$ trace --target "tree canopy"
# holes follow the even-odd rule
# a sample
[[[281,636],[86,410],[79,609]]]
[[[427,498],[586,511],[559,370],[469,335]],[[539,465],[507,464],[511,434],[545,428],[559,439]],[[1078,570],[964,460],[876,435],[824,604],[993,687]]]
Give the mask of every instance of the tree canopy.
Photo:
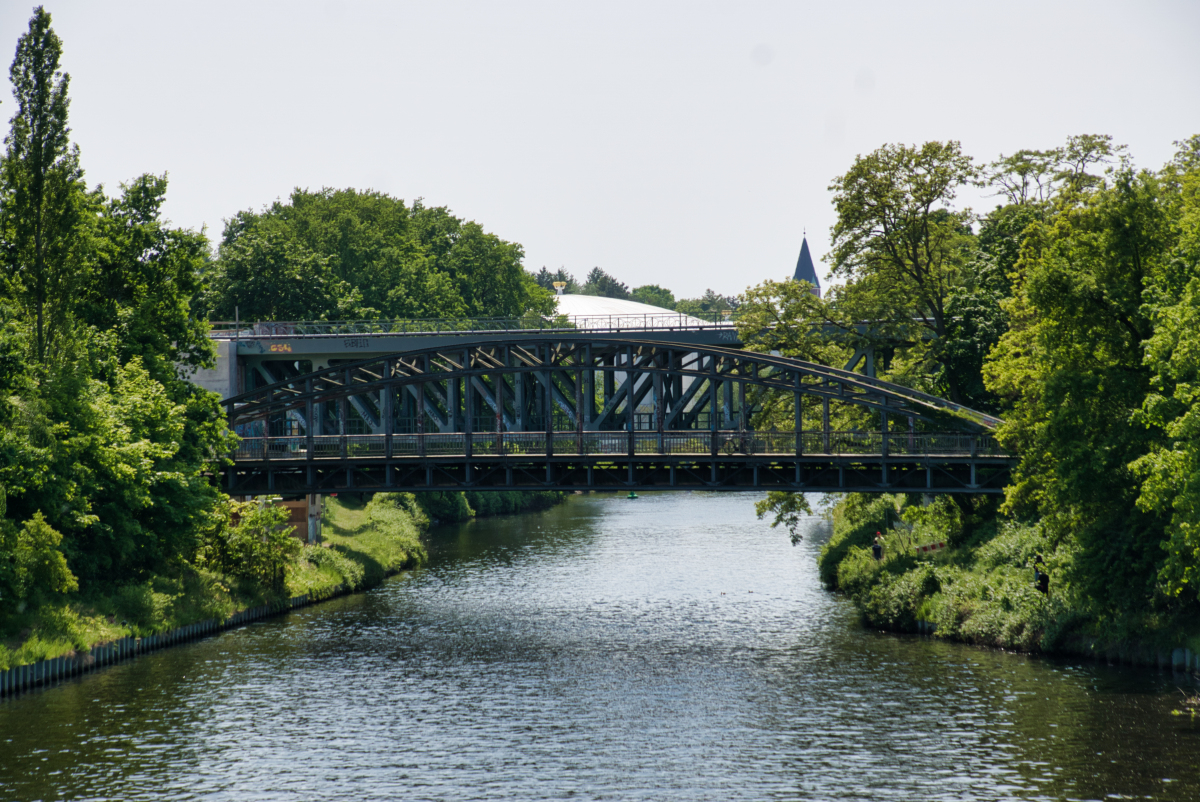
[[[751,347],[838,366],[865,340],[875,345],[879,375],[995,412],[1004,418],[997,437],[1020,459],[1000,515],[1035,522],[1045,537],[1061,594],[1084,622],[1174,620],[1200,612],[1200,392],[1200,234],[1200,136],[1180,142],[1176,158],[1159,170],[1136,169],[1124,150],[1104,135],[1081,135],[1049,150],[1019,150],[979,170],[954,142],[886,146],[859,159],[831,185],[838,214],[829,262],[843,281],[818,300],[794,282],[768,282],[747,292],[738,323]],[[1003,203],[981,217],[953,205],[955,190],[976,179],[993,188]],[[759,509],[785,524],[803,509],[790,495],[774,493]],[[792,410],[763,409],[759,425],[789,426]],[[962,519],[983,515],[986,507],[961,499]],[[834,426],[875,426],[852,416]]]
[[[515,317],[528,312],[548,314],[553,304],[550,293],[522,268],[523,248],[485,231],[479,224],[457,218],[444,207],[427,207],[419,200],[410,204],[382,193],[349,189],[295,190],[286,201],[277,201],[259,212],[241,211],[227,221],[217,257],[207,268],[200,310],[213,319],[274,320],[331,320],[368,318]]]

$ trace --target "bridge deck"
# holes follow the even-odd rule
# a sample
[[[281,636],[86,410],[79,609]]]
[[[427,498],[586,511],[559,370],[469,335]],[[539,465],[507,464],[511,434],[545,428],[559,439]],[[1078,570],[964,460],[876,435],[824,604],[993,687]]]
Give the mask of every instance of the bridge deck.
[[[1001,493],[1013,461],[986,435],[944,434],[888,434],[865,432],[802,433],[798,439],[793,432],[634,432],[555,432],[551,438],[540,432],[361,435],[243,439],[234,456],[235,466],[227,471],[226,491],[237,494],[272,493],[294,494],[354,490],[555,489],[787,490],[813,492]]]

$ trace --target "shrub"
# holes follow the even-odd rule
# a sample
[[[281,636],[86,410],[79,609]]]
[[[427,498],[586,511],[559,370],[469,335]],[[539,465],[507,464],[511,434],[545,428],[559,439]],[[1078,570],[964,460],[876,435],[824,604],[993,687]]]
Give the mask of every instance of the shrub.
[[[425,513],[429,520],[436,523],[450,523],[468,520],[475,515],[462,492],[448,492],[434,491],[416,494],[416,502]]]
[[[286,525],[289,513],[286,509],[260,499],[254,502],[231,502],[240,519],[237,524],[229,528],[225,544],[225,570],[236,576],[252,580],[265,587],[276,589],[283,585],[285,566],[299,554],[302,545],[292,534],[292,529]]]
[[[838,589],[838,566],[854,547],[867,548],[872,544],[876,532],[886,530],[890,515],[894,517],[895,497],[888,495],[870,497],[863,494],[851,494],[843,498],[833,509],[833,533],[821,551],[818,562],[821,581],[830,589]]]

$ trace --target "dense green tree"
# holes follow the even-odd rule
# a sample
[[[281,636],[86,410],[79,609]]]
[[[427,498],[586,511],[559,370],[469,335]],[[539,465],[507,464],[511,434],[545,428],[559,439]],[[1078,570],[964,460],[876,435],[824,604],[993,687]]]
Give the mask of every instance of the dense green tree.
[[[952,316],[948,308],[951,294],[962,285],[962,268],[973,246],[970,212],[950,209],[958,189],[974,180],[978,172],[957,142],[928,142],[921,146],[886,145],[865,156],[857,157],[849,170],[831,183],[837,220],[832,229],[831,273],[846,280],[847,290],[840,298],[846,313],[859,320],[870,320],[878,333],[912,342],[914,357],[922,356],[920,346],[931,338],[944,338],[948,333]],[[964,399],[955,371],[945,371],[946,394],[959,403]]]
[[[217,319],[232,320],[295,320],[346,319],[374,315],[363,315],[362,294],[336,277],[326,257],[315,253],[278,226],[263,225],[248,228],[221,245],[219,258],[210,276],[206,292],[208,313]]]
[[[572,274],[561,267],[558,271],[552,272],[543,266],[539,272],[535,274],[536,283],[542,288],[552,292],[557,292],[554,286],[555,282],[565,282],[564,294],[576,294],[579,290],[580,286]]]
[[[78,149],[70,145],[67,121],[69,76],[58,69],[63,45],[50,26],[51,16],[39,5],[30,20],[28,31],[20,37],[10,72],[17,109],[12,119],[0,176],[3,192],[0,214],[4,243],[6,276],[11,293],[22,301],[33,317],[35,355],[39,363],[45,363],[48,352],[68,318],[88,241],[84,231],[89,221],[89,197],[83,184]]]
[[[580,290],[580,294],[622,299],[628,299],[630,295],[627,286],[600,268],[595,266],[588,274],[585,284]]]
[[[199,307],[214,318],[233,319],[235,309],[242,319],[265,320],[518,316],[527,312],[547,314],[552,310],[551,296],[522,267],[522,248],[486,232],[477,223],[461,220],[442,207],[426,207],[419,200],[410,205],[379,192],[324,189],[317,192],[296,189],[286,202],[277,201],[259,213],[243,211],[227,221],[218,258],[209,271],[209,287]]]
[[[724,296],[711,289],[707,289],[701,298],[691,299],[680,299],[675,306],[676,311],[685,314],[711,319],[728,312],[733,313],[738,310],[741,303],[740,299],[734,296]]]
[[[635,288],[631,293],[631,300],[674,311],[676,302],[673,292],[658,285],[645,285]]]
[[[179,367],[197,367],[208,363],[214,356],[206,321],[194,317],[189,304],[201,288],[200,277],[208,259],[209,243],[202,233],[165,226],[159,215],[167,190],[167,176],[144,175],[121,187],[121,196],[106,200],[96,219],[93,256],[90,268],[81,280],[75,308],[78,320],[101,331],[111,331],[116,341],[119,361],[124,364],[136,355],[155,378],[163,382],[176,378]]]
[[[41,513],[37,513],[20,527],[2,517],[4,510],[0,499],[0,603],[15,606],[13,602],[20,602],[78,589],[77,580],[68,567],[66,559],[59,548],[63,536],[47,524]]]
[[[1142,510],[1170,517],[1164,544],[1166,555],[1158,576],[1167,594],[1194,607],[1200,600],[1200,135],[1181,143],[1176,159],[1162,172],[1163,204],[1171,221],[1170,236],[1175,242],[1145,295],[1147,308],[1153,320],[1154,334],[1146,341],[1145,362],[1152,375],[1140,420],[1162,435],[1149,452],[1133,463],[1135,474],[1142,479],[1138,504]]]
[[[1093,600],[1098,609],[1139,609],[1155,600],[1163,527],[1161,516],[1136,509],[1137,483],[1129,465],[1152,449],[1155,432],[1136,419],[1151,386],[1151,372],[1144,362],[1144,349],[1154,327],[1143,298],[1171,245],[1157,176],[1123,167],[1107,182],[1078,182],[1063,189],[1052,218],[1027,228],[1012,298],[1004,303],[1011,323],[984,367],[987,383],[1007,403],[1001,441],[1022,456],[1007,497],[1010,512],[1038,515],[1068,557],[1065,574],[1081,597]]]

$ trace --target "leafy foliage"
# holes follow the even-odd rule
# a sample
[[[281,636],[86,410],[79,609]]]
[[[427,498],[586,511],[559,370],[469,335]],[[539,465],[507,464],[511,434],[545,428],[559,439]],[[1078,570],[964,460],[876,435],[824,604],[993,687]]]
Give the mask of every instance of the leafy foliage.
[[[69,76],[58,69],[63,45],[50,26],[51,16],[39,5],[30,20],[28,31],[20,37],[10,71],[17,108],[5,143],[7,148],[0,172],[4,197],[0,209],[8,287],[33,314],[35,357],[44,364],[48,351],[62,334],[88,242],[87,234],[89,197],[84,187],[77,148],[70,145],[67,121]]]
[[[47,524],[40,511],[18,528],[9,521],[0,520],[0,589],[0,594],[7,604],[75,590],[79,585],[68,567],[65,556],[58,550],[63,536]]]
[[[675,310],[676,302],[673,292],[658,285],[643,285],[633,289],[630,296],[632,300],[669,310]]]
[[[282,587],[285,567],[301,551],[301,544],[293,535],[292,527],[287,526],[288,510],[261,500],[250,502],[231,502],[234,514],[240,519],[229,530],[222,549],[221,568],[232,575],[249,579],[260,585],[273,588]]]
[[[210,266],[200,308],[205,314],[219,319],[267,320],[519,316],[528,310],[547,315],[553,307],[552,294],[522,269],[523,248],[486,232],[478,223],[460,220],[443,207],[426,207],[418,200],[410,206],[381,192],[324,189],[318,192],[295,189],[287,202],[277,201],[260,212],[242,211],[227,221],[217,260]]]
[[[595,266],[588,274],[584,285],[580,288],[579,293],[585,295],[590,295],[621,299],[630,299],[630,294],[627,286],[600,268]]]
[[[551,273],[547,268],[543,267],[535,276],[535,280],[538,285],[546,290],[557,293],[557,289],[554,286],[555,282],[562,282],[565,286],[562,291],[567,294],[573,294],[579,292],[580,286],[573,276],[563,268]]]

